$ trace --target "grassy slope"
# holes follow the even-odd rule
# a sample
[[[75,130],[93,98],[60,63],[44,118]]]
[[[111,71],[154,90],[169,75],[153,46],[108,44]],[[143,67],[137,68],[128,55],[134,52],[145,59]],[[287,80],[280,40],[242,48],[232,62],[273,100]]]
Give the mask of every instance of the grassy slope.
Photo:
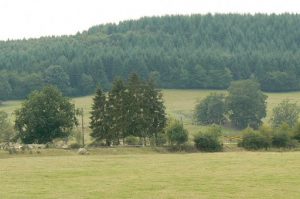
[[[181,154],[133,154],[121,155],[98,155],[80,156],[76,155],[64,156],[25,157],[0,159],[0,175],[1,179],[0,198],[74,198],[202,198],[262,198],[266,199],[287,198],[300,198],[299,186],[300,182],[300,152],[273,153],[247,152]]]

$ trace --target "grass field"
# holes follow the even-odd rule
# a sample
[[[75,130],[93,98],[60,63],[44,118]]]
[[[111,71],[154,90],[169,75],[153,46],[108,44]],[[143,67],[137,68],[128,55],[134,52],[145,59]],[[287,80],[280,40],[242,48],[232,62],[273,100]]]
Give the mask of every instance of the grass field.
[[[76,151],[57,149],[43,149],[41,153],[9,155],[6,151],[0,151],[0,199],[8,199],[23,198],[27,199],[44,198],[64,198],[68,199],[79,198],[167,198],[241,198],[288,199],[300,198],[300,151],[280,152],[251,152],[241,151],[217,153],[170,153],[164,149],[154,149],[149,147],[137,148],[116,148],[108,148],[90,149],[90,155],[84,156],[77,155]],[[208,95],[212,91],[206,90],[163,90],[167,112],[170,116],[182,119],[188,129],[193,133],[204,127],[192,125],[192,112],[196,102]],[[277,105],[280,101],[287,98],[293,101],[300,101],[300,92],[293,92],[289,93],[268,93],[268,118],[273,107]],[[87,126],[92,99],[91,95],[72,99],[76,106],[85,110],[85,122]],[[10,113],[20,106],[21,101],[7,101],[0,109]],[[238,133],[231,129],[224,129],[227,134]]]
[[[64,155],[54,156],[29,157],[15,156],[11,158],[0,159],[0,177],[1,181],[0,192],[0,198],[6,199],[21,198],[29,199],[40,198],[63,198],[67,199],[82,198],[196,198],[236,198],[293,199],[300,198],[300,152],[286,152],[282,153],[266,152],[239,152],[217,153],[169,154],[160,154],[148,151],[141,155],[140,151],[130,151],[130,154],[106,155],[101,154],[96,155],[80,156],[70,152],[64,152]]]

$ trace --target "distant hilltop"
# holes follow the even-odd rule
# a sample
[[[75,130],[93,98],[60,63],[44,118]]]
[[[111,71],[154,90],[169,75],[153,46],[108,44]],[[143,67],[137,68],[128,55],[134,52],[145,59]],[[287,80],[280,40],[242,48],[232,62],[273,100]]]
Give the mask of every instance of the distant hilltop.
[[[145,79],[152,75],[157,79],[157,83],[161,88],[226,89],[233,80],[254,78],[260,83],[263,90],[274,92],[300,90],[300,16],[296,14],[267,15],[263,14],[251,15],[229,14],[206,15],[149,17],[121,22],[117,24],[108,24],[91,27],[88,31],[71,36],[51,37],[44,37],[37,39],[6,41],[0,41],[0,100],[24,98],[29,92],[40,88],[47,84],[54,84],[66,94],[72,96],[85,95],[93,92],[96,86],[100,85],[105,89],[110,88],[112,80],[116,77],[127,78],[129,74],[135,72]]]

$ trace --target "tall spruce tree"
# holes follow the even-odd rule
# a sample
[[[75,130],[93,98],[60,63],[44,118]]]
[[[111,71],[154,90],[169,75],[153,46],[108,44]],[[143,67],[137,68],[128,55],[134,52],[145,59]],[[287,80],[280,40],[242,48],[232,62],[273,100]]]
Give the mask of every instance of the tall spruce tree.
[[[163,101],[162,94],[159,90],[155,89],[154,79],[150,79],[147,83],[144,92],[144,100],[143,104],[145,111],[145,117],[146,123],[145,121],[147,131],[147,135],[150,137],[154,137],[155,141],[156,145],[158,141],[158,133],[162,132],[164,128],[166,125],[166,118],[165,107]]]
[[[127,99],[129,103],[127,105],[127,118],[129,134],[134,136],[141,137],[146,137],[144,136],[145,134],[144,130],[145,122],[143,116],[143,111],[144,111],[142,106],[143,100],[143,83],[135,72],[129,76],[127,87],[128,87],[128,99]]]
[[[93,97],[93,102],[91,114],[90,128],[92,129],[91,136],[97,141],[104,140],[105,138],[107,146],[108,145],[110,145],[112,140],[111,141],[110,130],[110,125],[108,121],[108,119],[107,106],[105,93],[101,90],[101,88],[96,89],[96,94],[94,98]]]
[[[107,111],[110,115],[111,121],[112,122],[111,129],[112,136],[116,138],[117,140],[118,145],[120,141],[120,138],[125,138],[128,133],[127,124],[127,120],[126,122],[127,114],[126,116],[127,110],[127,105],[128,103],[126,101],[127,97],[126,88],[123,81],[120,79],[118,79],[113,82],[112,89],[109,93],[108,95],[107,108],[108,106]]]

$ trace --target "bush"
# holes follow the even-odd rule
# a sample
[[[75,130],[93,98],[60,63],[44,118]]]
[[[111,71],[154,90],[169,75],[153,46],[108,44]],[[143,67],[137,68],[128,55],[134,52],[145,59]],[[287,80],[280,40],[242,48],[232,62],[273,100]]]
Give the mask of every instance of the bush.
[[[242,147],[249,150],[255,150],[264,149],[268,149],[271,145],[270,141],[267,136],[265,136],[259,132],[253,130],[249,128],[248,127],[245,131],[244,129],[242,140],[238,145],[240,147]]]
[[[220,139],[221,134],[222,136],[221,128],[216,126],[214,126],[210,128],[205,132],[200,132],[196,135],[194,139],[195,145],[196,148],[201,151],[212,152],[222,151],[223,147],[223,144],[221,140]]]
[[[278,148],[293,148],[296,146],[295,142],[292,138],[293,131],[287,123],[283,123],[280,127],[276,129],[274,134],[272,137],[272,146]]]
[[[172,120],[167,127],[166,131],[168,140],[171,145],[181,146],[182,145],[188,141],[188,131],[185,129],[184,128],[182,122],[176,121],[178,120]]]
[[[282,148],[288,148],[290,147],[291,139],[287,133],[285,132],[278,132],[274,134],[272,140],[272,145],[273,147]]]

